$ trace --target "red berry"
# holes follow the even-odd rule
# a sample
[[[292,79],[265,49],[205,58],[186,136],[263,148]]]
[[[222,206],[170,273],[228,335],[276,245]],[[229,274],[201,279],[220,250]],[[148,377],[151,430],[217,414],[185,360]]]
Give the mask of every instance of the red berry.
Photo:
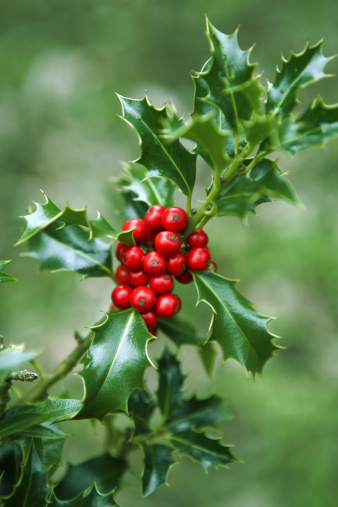
[[[186,228],[188,221],[188,216],[186,212],[182,208],[176,207],[169,207],[164,211],[162,218],[162,225],[165,230],[169,231],[178,232],[182,232]]]
[[[142,270],[144,269],[141,269],[135,272],[128,272],[128,283],[135,287],[138,286],[144,286],[148,284],[149,280],[149,275]]]
[[[147,233],[145,238],[144,241],[145,242],[153,243],[157,232],[152,229],[151,230],[148,226],[147,231]]]
[[[148,330],[152,335],[156,337],[157,335],[157,327],[152,327],[154,328],[148,328]],[[150,342],[154,340],[155,339],[151,339],[151,340],[148,341]]]
[[[133,289],[130,298],[130,303],[132,307],[136,310],[140,312],[146,312],[154,306],[156,302],[156,296],[153,290],[148,287],[144,286],[140,286]]]
[[[114,313],[115,305],[112,303],[109,308],[109,312],[112,313]]]
[[[119,284],[127,284],[128,282],[128,271],[124,266],[120,265],[119,265],[116,270],[115,273],[116,280],[118,283]]]
[[[195,247],[190,250],[187,254],[187,265],[190,270],[195,271],[203,271],[207,269],[211,258],[210,253],[207,248],[201,247]]]
[[[130,308],[131,304],[130,303],[130,297],[133,289],[128,285],[124,284],[120,285],[118,285],[112,292],[112,300],[114,304],[118,307],[122,309],[125,309]]]
[[[172,294],[167,294],[163,295],[160,295],[157,299],[155,307],[155,311],[159,317],[166,318],[170,318],[177,314],[179,310],[179,304],[178,300],[176,296]]]
[[[165,272],[167,263],[166,258],[162,255],[156,251],[152,251],[145,255],[143,261],[142,265],[144,271],[150,275],[159,275]]]
[[[157,315],[153,309],[152,309],[148,311],[141,314],[141,315],[143,318],[147,327],[150,328],[154,328],[152,327],[156,326],[158,318]]]
[[[178,302],[179,307],[177,313],[181,310],[182,304],[181,299],[178,297],[180,296],[174,295]]]
[[[153,205],[147,212],[144,217],[144,220],[148,227],[158,232],[163,230],[162,221],[162,216],[166,209],[162,206],[158,205]]]
[[[146,224],[143,219],[138,218],[134,218],[127,221],[123,224],[122,229],[123,231],[127,231],[131,229],[135,228],[133,232],[133,236],[136,243],[140,243],[145,239],[147,232],[147,228]]]
[[[126,245],[121,242],[120,241],[117,245],[116,250],[116,256],[119,261],[121,260],[121,257],[123,249],[126,248],[127,245]]]
[[[189,271],[185,270],[183,273],[177,276],[175,276],[176,280],[177,280],[181,283],[186,284],[190,283],[193,281],[193,277]]]
[[[157,251],[163,255],[167,256],[171,256],[175,254],[180,250],[181,246],[181,241],[178,235],[174,232],[168,231],[167,230],[161,232],[156,235],[155,240],[155,247]]]
[[[131,246],[124,248],[124,249],[121,256],[121,262],[126,269],[130,271],[137,271],[141,268],[144,255],[142,249],[136,246]]]
[[[174,282],[172,276],[166,273],[163,273],[163,274],[155,276],[151,276],[149,280],[149,285],[152,290],[157,294],[166,294],[170,292],[173,288]]]
[[[186,264],[186,256],[181,252],[179,252],[174,255],[169,257],[167,257],[167,264],[166,271],[167,273],[175,276],[180,275],[184,271]]]
[[[208,242],[208,237],[206,233],[201,229],[199,229],[191,234],[187,237],[186,242],[190,247],[206,247],[206,246]]]

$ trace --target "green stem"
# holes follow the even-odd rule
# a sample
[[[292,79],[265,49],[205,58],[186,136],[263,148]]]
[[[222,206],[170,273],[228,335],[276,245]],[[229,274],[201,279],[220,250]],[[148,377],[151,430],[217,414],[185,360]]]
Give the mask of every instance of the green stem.
[[[186,210],[189,218],[191,216],[192,202],[192,196],[190,195],[187,196],[186,205]]]
[[[32,359],[30,362],[30,363],[37,372],[42,381],[43,380],[46,378],[46,373],[41,365],[38,360]]]

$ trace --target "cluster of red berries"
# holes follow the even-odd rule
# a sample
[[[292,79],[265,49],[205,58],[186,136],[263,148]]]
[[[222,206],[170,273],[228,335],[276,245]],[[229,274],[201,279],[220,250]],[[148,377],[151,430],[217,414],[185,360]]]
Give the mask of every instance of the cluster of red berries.
[[[193,278],[187,268],[192,271],[203,271],[208,269],[211,259],[208,247],[208,236],[201,228],[188,236],[185,241],[181,234],[186,228],[188,221],[187,213],[181,208],[176,207],[165,208],[159,205],[153,205],[145,215],[144,220],[137,218],[130,219],[124,223],[122,230],[126,231],[134,228],[133,236],[137,246],[127,246],[119,241],[116,250],[116,257],[121,263],[115,271],[116,280],[119,285],[112,291],[112,300],[114,305],[120,309],[126,309],[131,307],[140,312],[150,332],[156,336],[156,326],[158,317],[171,318],[181,310],[181,301],[179,297],[171,293],[174,285],[174,278],[184,284],[192,282]]]

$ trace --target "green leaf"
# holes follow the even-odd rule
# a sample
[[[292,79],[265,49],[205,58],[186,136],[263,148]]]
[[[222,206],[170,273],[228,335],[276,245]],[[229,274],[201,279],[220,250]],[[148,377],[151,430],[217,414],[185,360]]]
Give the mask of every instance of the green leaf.
[[[53,272],[65,270],[79,273],[83,278],[111,276],[111,246],[99,239],[88,241],[86,232],[78,226],[74,225],[60,229],[61,222],[55,222],[38,234],[30,239],[28,245],[28,250],[23,255],[33,258],[39,262],[41,271],[46,270]]]
[[[50,434],[45,438],[34,438],[33,442],[35,451],[43,468],[48,468],[48,478],[50,478],[60,466],[62,461],[62,453],[66,435],[59,429],[55,431],[54,437],[50,438]],[[57,436],[60,438],[55,438]]]
[[[52,421],[55,422],[73,418],[80,409],[82,405],[79,400],[63,399],[53,399],[49,398],[40,404],[30,404],[17,406],[9,409],[0,417],[0,436],[5,437],[23,431],[32,426]]]
[[[172,355],[168,349],[165,349],[162,356],[158,362],[159,375],[160,375],[157,394],[159,407],[166,420],[182,401],[182,396],[185,391],[183,384],[185,377],[181,372],[180,367],[180,363],[173,354]]]
[[[109,454],[105,454],[81,463],[77,465],[70,465],[66,475],[54,489],[56,496],[59,500],[69,500],[82,494],[95,482],[97,491],[100,495],[106,495],[114,491],[120,484],[122,475],[126,472],[128,465],[126,461],[122,459],[113,458]]]
[[[280,147],[292,155],[302,150],[315,146],[324,147],[325,143],[338,136],[338,105],[326,106],[321,98],[315,100],[312,104],[297,121],[284,122],[279,129],[279,139]]]
[[[34,446],[32,446],[28,460],[23,470],[23,475],[20,484],[16,489],[14,495],[9,498],[6,502],[6,507],[19,507],[45,506],[47,503],[46,498],[50,491],[50,488],[47,483],[48,469],[43,467],[35,451]]]
[[[115,231],[108,223],[99,212],[97,218],[93,220],[89,220],[87,216],[87,212],[86,208],[80,209],[73,209],[67,204],[62,211],[50,200],[48,196],[44,194],[46,201],[44,204],[35,203],[35,210],[31,213],[22,217],[26,222],[26,226],[25,230],[15,246],[24,242],[35,236],[56,222],[60,222],[58,227],[63,227],[71,225],[81,226],[87,228],[89,233],[89,240],[98,237],[104,237],[118,240],[130,245],[135,244],[132,238],[132,232],[125,231],[119,232]]]
[[[166,208],[170,207],[174,205],[174,199],[173,195],[176,187],[171,181],[165,178],[147,178],[147,171],[143,166],[138,167],[128,164],[123,164],[124,172],[115,182],[120,188],[121,194],[130,193],[133,195],[132,199],[136,201],[140,201],[145,203],[149,206],[158,205],[164,206]]]
[[[195,397],[184,401],[172,414],[166,423],[166,427],[171,428],[175,431],[184,431],[192,428],[197,430],[206,427],[214,428],[217,422],[228,418],[228,415],[223,411],[222,406],[223,400],[215,395],[209,398],[200,400]]]
[[[306,45],[304,51],[298,54],[291,52],[290,58],[286,60],[282,58],[283,65],[281,70],[277,69],[277,74],[274,84],[268,83],[268,89],[266,111],[283,117],[288,117],[296,105],[299,104],[298,95],[300,90],[305,87],[322,79],[330,76],[324,72],[325,65],[333,59],[324,57],[322,47],[322,40],[313,46]]]
[[[39,356],[42,352],[38,350],[25,350],[25,345],[21,344],[14,347],[10,347],[0,350],[0,382],[4,381],[12,372],[17,370],[23,365]]]
[[[8,274],[3,272],[3,271],[7,265],[11,262],[11,260],[7,260],[5,261],[0,261],[0,283],[10,282],[13,281],[18,281],[14,277]]]
[[[184,148],[180,142],[176,141],[170,145],[165,145],[162,140],[159,133],[163,126],[163,122],[167,117],[167,112],[166,107],[159,110],[149,103],[147,97],[141,100],[136,100],[123,97],[118,95],[122,105],[123,111],[123,117],[127,123],[134,127],[138,135],[141,149],[141,156],[136,160],[148,170],[147,178],[158,177],[162,177],[167,178],[174,182],[186,196],[191,196],[194,187],[196,175],[196,156]]]
[[[204,272],[193,274],[198,294],[198,303],[205,302],[211,307],[213,314],[211,323],[209,340],[218,342],[222,349],[224,361],[229,358],[233,358],[242,364],[247,372],[251,371],[253,375],[262,371],[264,365],[278,348],[270,340],[276,336],[268,331],[267,324],[272,318],[261,315],[254,310],[251,303],[238,292],[235,288],[236,281],[227,279],[213,272]]]
[[[82,494],[77,497],[67,501],[62,501],[58,500],[54,494],[49,505],[52,507],[116,507],[120,506],[115,502],[113,493],[106,495],[102,495],[97,491],[95,483],[91,488],[85,491],[83,495]]]
[[[144,457],[144,467],[142,475],[142,493],[145,498],[156,490],[160,485],[168,485],[167,478],[170,469],[176,462],[176,460],[172,458],[173,449],[160,444],[147,444],[142,444],[142,449]]]
[[[188,456],[194,460],[200,463],[202,467],[206,470],[210,467],[215,467],[222,466],[227,467],[228,464],[237,461],[231,453],[228,446],[224,446],[220,441],[209,438],[206,435],[189,430],[186,431],[178,432],[171,435],[170,440],[172,443],[180,453]]]
[[[215,216],[235,215],[245,219],[246,215],[250,212],[255,214],[255,208],[260,204],[266,202],[271,202],[271,198],[276,198],[281,199],[291,204],[301,207],[303,207],[292,185],[280,171],[275,161],[265,158],[257,163],[248,173],[236,176],[220,193],[216,201],[216,212]],[[250,163],[249,159],[246,164]]]
[[[239,48],[237,37],[237,31],[230,35],[226,35],[219,31],[207,20],[207,36],[210,44],[212,57],[201,73],[197,73],[195,79],[197,95],[198,99],[219,107],[223,113],[226,121],[233,133],[240,134],[240,129],[241,120],[249,120],[253,112],[259,113],[263,88],[258,81],[260,76],[254,76],[254,71],[257,65],[249,63],[251,49],[244,51]]]
[[[23,455],[19,445],[16,442],[12,443],[4,444],[0,446],[0,499],[7,498],[12,495],[20,480],[21,476],[21,464],[23,460]]]
[[[214,369],[216,358],[218,354],[213,343],[211,342],[207,342],[200,347],[199,352],[200,358],[207,374],[210,378],[212,378],[212,374]]]
[[[79,374],[83,379],[86,389],[83,408],[76,418],[95,418],[102,419],[107,413],[117,410],[127,411],[128,400],[133,391],[138,388],[144,388],[143,378],[146,367],[153,366],[148,356],[146,348],[148,340],[154,337],[148,331],[140,314],[131,309],[115,314],[107,314],[107,318],[104,323],[91,329],[95,332],[95,336],[83,360],[84,368]]]
[[[40,425],[34,425],[24,430],[20,431],[20,436],[23,437],[29,437],[37,439],[56,440],[65,439],[68,435],[64,433],[61,429],[57,424],[48,423],[44,423]],[[19,435],[13,435],[13,439],[14,438]]]
[[[128,404],[128,408],[129,412],[133,419],[135,428],[133,436],[143,435],[147,435],[153,431],[150,427],[150,420],[156,406],[155,402],[152,395],[150,395],[148,391],[142,390],[136,390],[129,399]]]

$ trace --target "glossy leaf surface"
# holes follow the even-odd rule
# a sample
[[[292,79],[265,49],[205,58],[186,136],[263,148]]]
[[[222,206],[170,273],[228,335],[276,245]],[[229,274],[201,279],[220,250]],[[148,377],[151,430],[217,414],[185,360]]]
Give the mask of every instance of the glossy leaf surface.
[[[128,400],[133,391],[138,388],[144,388],[143,376],[146,368],[152,365],[147,354],[146,348],[148,340],[153,337],[148,331],[141,316],[133,310],[127,310],[113,315],[109,314],[104,323],[91,329],[96,333],[89,349],[83,359],[84,369],[78,374],[84,379],[85,389],[84,407],[76,418],[96,418],[101,419],[108,413],[115,410],[127,411]]]
[[[174,411],[166,423],[166,427],[170,427],[175,431],[184,431],[193,428],[197,430],[206,427],[214,427],[220,421],[229,417],[222,408],[222,399],[216,396],[213,396],[209,398],[200,400],[195,397],[183,401],[181,405]]]
[[[160,375],[157,394],[159,406],[164,417],[167,418],[176,408],[181,402],[182,395],[185,391],[183,384],[185,377],[181,372],[180,364],[176,357],[170,353],[168,349],[165,349],[162,356],[158,362],[158,367]]]
[[[143,444],[142,449],[144,457],[144,467],[142,475],[142,493],[145,497],[151,494],[161,485],[168,485],[167,478],[170,468],[177,462],[172,456],[173,449],[167,446],[159,444]]]
[[[208,304],[213,311],[209,340],[218,342],[222,349],[224,361],[229,358],[233,358],[242,364],[246,371],[250,371],[254,374],[262,371],[264,365],[278,347],[273,344],[271,340],[274,336],[267,330],[267,325],[271,318],[261,315],[253,309],[252,304],[235,289],[235,281],[227,279],[215,273],[207,271],[193,274],[198,294],[198,304],[202,301]]]
[[[148,391],[144,390],[136,390],[129,399],[128,406],[128,410],[133,419],[135,428],[133,436],[142,435],[146,435],[151,434],[152,430],[150,426],[150,420],[156,406],[155,401],[153,397]]]

